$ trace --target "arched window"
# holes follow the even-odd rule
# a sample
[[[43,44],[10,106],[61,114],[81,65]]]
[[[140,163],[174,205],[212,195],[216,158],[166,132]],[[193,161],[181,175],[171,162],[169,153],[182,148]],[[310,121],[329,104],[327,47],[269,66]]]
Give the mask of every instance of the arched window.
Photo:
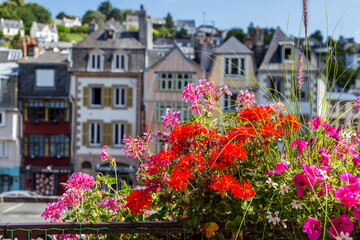
[[[91,163],[87,161],[86,161],[82,163],[82,169],[91,169],[92,167]]]

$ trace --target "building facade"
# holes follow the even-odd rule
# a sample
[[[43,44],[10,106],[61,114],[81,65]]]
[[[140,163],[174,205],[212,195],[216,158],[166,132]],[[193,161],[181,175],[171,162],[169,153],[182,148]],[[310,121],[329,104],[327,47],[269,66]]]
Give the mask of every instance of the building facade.
[[[100,162],[100,154],[104,146],[108,146],[107,151],[116,158],[119,181],[124,180],[131,184],[135,183],[134,174],[139,164],[137,160],[125,156],[122,151],[124,146],[123,141],[124,135],[135,137],[143,131],[143,123],[141,119],[142,107],[142,96],[143,70],[145,66],[145,58],[147,39],[146,33],[139,33],[139,39],[135,38],[118,24],[114,19],[110,19],[102,26],[93,32],[76,46],[72,50],[72,66],[71,83],[72,95],[75,100],[74,136],[75,170],[85,172],[94,176],[100,172],[107,174],[114,174],[114,170],[106,163]],[[138,26],[147,26],[146,12],[142,9],[139,14],[141,16],[138,21],[145,21]],[[147,29],[140,27],[140,31]]]
[[[30,31],[30,37],[34,39],[38,42],[44,43],[45,42],[58,42],[58,32],[55,24],[53,25],[41,23],[38,23],[34,21],[32,24]]]
[[[19,104],[23,118],[23,134],[22,149],[23,156],[22,163],[22,176],[25,182],[25,188],[43,195],[59,195],[63,193],[63,188],[60,183],[67,181],[69,174],[73,173],[73,168],[71,160],[71,101],[69,97],[69,86],[70,86],[68,54],[63,54],[56,52],[46,52],[34,58],[26,58],[19,61]]]
[[[12,20],[1,18],[0,21],[0,30],[2,30],[5,37],[13,37],[18,34],[20,34],[21,37],[24,37],[24,30],[23,21],[21,20]]]
[[[0,79],[0,193],[5,191],[18,190],[20,189],[20,169],[21,163],[20,142],[20,130],[21,132],[20,115],[17,103],[17,77],[18,67],[17,63],[11,62],[6,63],[0,63],[0,73],[1,71]]]

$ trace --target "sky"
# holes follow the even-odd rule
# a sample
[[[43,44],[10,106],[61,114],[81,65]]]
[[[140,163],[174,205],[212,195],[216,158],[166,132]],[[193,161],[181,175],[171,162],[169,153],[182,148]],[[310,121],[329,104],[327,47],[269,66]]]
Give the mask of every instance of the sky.
[[[111,4],[115,7],[122,9],[139,9],[141,4],[143,4],[148,15],[154,18],[160,18],[165,17],[169,11],[175,20],[180,19],[194,19],[197,26],[204,23],[212,25],[213,24],[220,29],[241,28],[246,30],[250,22],[253,22],[254,26],[267,27],[279,27],[289,35],[298,36],[303,36],[302,13],[302,0],[197,0],[110,0]],[[331,36],[336,39],[341,35],[345,37],[354,37],[357,42],[360,43],[360,0],[308,0],[308,33],[310,34],[319,28],[324,36]],[[87,10],[95,10],[103,0],[24,0],[27,2],[34,2],[40,4],[51,11],[53,19],[61,10],[70,15],[82,17]]]

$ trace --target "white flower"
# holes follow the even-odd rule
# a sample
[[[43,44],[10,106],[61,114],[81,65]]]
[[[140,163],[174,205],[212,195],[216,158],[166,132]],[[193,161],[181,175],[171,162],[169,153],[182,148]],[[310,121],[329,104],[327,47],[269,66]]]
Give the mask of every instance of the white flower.
[[[303,203],[301,201],[297,200],[294,200],[291,202],[292,208],[298,209],[302,209],[302,207]]]
[[[286,219],[281,220],[280,223],[284,226],[282,227],[287,228],[287,226],[285,222],[288,220]]]
[[[281,221],[279,217],[278,218],[279,211],[277,211],[274,213],[273,213],[269,211],[269,212],[266,213],[269,214],[265,217],[268,219],[268,223],[273,223],[275,225]]]
[[[351,238],[349,234],[349,233],[344,234],[344,232],[341,232],[339,237],[336,237],[337,240],[353,240],[352,236]]]
[[[278,185],[278,184],[272,181],[271,178],[267,178],[269,179],[265,182],[268,183],[270,186],[270,188],[273,187],[276,189]]]
[[[284,193],[286,192],[287,194],[289,190],[289,186],[285,184],[287,183],[283,183],[280,188],[280,190],[279,190],[282,195],[286,194]]]
[[[324,179],[324,180],[328,180],[329,178],[328,174],[326,170],[323,170],[319,169],[320,172]]]

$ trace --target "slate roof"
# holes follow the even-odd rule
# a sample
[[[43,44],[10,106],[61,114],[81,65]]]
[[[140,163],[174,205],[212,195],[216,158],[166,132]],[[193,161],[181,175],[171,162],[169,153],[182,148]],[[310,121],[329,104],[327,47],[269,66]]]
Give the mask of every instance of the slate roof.
[[[165,56],[169,50],[170,49],[161,50],[151,49],[153,50],[148,50],[148,66],[152,66]]]
[[[175,22],[175,26],[181,28],[182,28],[182,27],[187,25],[191,27],[195,27],[195,20],[176,20]]]
[[[154,45],[174,45],[175,43],[180,45],[181,46],[185,46],[183,47],[190,45],[190,47],[194,45],[193,44],[192,40],[188,39],[179,39],[165,38],[161,37],[163,38],[159,38],[154,41]]]
[[[252,54],[252,51],[245,45],[236,38],[237,37],[232,36],[225,42],[220,46],[214,49],[214,53],[217,54]]]
[[[16,20],[12,20],[4,19],[4,23],[3,28],[12,28],[21,29],[23,28],[23,24],[22,21],[18,20],[20,21]]]
[[[39,23],[35,22],[38,31],[42,31],[46,25],[47,26],[50,28],[51,32],[57,32],[57,29],[55,28],[50,24]]]
[[[52,64],[67,64],[68,60],[68,54],[64,54],[59,52],[45,51],[45,52],[41,54],[36,57],[32,58],[25,58],[18,61],[19,64],[47,64],[45,65]]]
[[[119,49],[117,48],[126,49],[143,49],[146,47],[133,37],[133,35],[125,31],[125,29],[117,23],[114,19],[109,19],[105,24],[95,31],[93,32],[80,42],[76,46],[76,48],[88,48],[111,49]],[[105,29],[109,29],[109,28],[114,30],[115,38],[113,39],[106,39],[105,34]]]

